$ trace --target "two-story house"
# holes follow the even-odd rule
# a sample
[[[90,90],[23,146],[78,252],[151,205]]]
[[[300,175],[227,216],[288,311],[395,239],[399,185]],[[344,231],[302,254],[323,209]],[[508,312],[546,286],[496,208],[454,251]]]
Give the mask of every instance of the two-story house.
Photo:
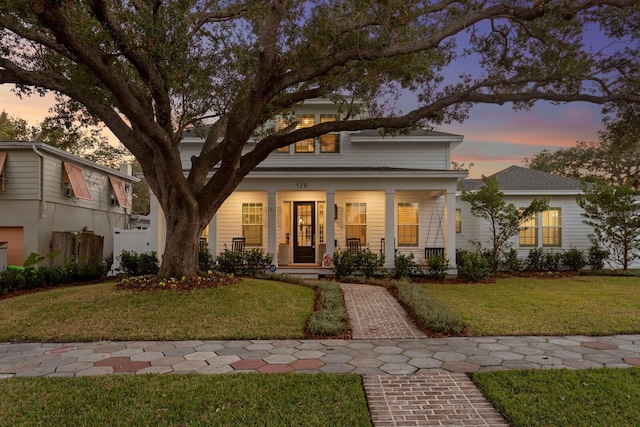
[[[103,257],[111,256],[113,249],[113,231],[115,227],[128,228],[131,211],[131,185],[139,179],[132,176],[130,166],[124,164],[121,171],[108,168],[42,143],[15,141],[0,141],[0,242],[7,242],[7,264],[20,266],[32,251],[44,255],[50,252],[51,232],[77,232],[88,231],[104,236]]]
[[[316,139],[304,140],[275,151],[243,180],[234,193],[224,202],[201,238],[213,255],[232,247],[233,240],[243,240],[246,249],[261,248],[274,255],[274,263],[280,272],[322,274],[323,256],[348,247],[366,248],[384,255],[386,267],[393,267],[395,251],[414,254],[417,262],[432,254],[443,254],[455,264],[455,221],[457,184],[468,172],[450,170],[452,149],[462,142],[462,136],[426,130],[417,130],[406,135],[383,136],[379,131],[331,133]],[[305,103],[296,112],[300,127],[340,119],[333,104],[326,100],[317,99]],[[156,198],[151,196],[151,249],[162,255],[164,242],[164,217]],[[187,174],[191,156],[199,153],[203,140],[190,134],[181,143],[182,167]],[[248,141],[247,150],[256,142]]]

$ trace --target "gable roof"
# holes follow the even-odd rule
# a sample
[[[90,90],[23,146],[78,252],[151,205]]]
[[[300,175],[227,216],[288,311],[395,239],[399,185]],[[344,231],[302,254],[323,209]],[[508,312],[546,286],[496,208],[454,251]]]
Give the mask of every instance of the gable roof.
[[[529,191],[533,192],[548,191],[581,191],[581,181],[577,179],[560,176],[545,172],[513,165],[490,176],[496,178],[500,191]],[[463,188],[468,191],[479,189],[483,184],[481,179],[466,179],[462,181]]]

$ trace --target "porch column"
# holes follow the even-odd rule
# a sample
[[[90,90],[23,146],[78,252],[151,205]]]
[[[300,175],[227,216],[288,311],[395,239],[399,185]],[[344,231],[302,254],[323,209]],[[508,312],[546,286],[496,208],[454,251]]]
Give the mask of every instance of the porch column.
[[[335,189],[326,190],[326,219],[325,242],[326,246],[325,253],[332,256],[335,250]]]
[[[394,238],[395,212],[395,189],[387,189],[385,192],[385,268],[395,268],[395,242]]]
[[[456,269],[456,235],[455,231],[456,205],[456,195],[455,191],[447,191],[445,202],[446,208],[445,247],[445,255],[453,269]]]
[[[267,227],[268,231],[267,244],[267,250],[273,257],[273,264],[277,264],[277,240],[276,233],[277,229],[276,224],[277,224],[276,211],[276,190],[267,190],[268,197],[267,210]]]
[[[217,255],[217,213],[216,213],[209,224],[208,247],[209,252],[215,256]]]

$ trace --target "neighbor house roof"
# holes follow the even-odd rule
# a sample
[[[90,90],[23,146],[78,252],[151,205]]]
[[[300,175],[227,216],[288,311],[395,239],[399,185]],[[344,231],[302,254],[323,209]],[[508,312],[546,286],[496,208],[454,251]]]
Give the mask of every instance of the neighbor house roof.
[[[521,167],[513,165],[492,175],[497,180],[500,191],[521,191],[532,192],[555,191],[581,191],[581,181],[577,179],[565,177],[541,171]],[[470,191],[479,189],[483,184],[481,179],[466,179],[462,181],[463,189]]]

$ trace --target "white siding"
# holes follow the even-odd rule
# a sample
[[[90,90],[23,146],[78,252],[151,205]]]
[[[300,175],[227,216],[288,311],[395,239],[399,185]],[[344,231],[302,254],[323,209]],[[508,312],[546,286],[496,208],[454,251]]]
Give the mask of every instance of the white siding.
[[[267,201],[267,192],[241,192],[234,192],[223,204],[217,212],[217,221],[216,246],[219,253],[225,249],[231,249],[232,239],[235,237],[242,237],[242,203],[262,203],[263,207],[263,249],[267,249],[268,226],[267,219],[268,210]]]

